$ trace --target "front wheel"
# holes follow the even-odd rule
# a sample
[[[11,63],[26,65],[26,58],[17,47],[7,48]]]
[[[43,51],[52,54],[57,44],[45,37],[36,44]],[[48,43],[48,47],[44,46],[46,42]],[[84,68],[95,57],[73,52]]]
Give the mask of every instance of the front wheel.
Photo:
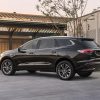
[[[14,64],[12,60],[10,59],[6,59],[2,61],[1,66],[1,70],[4,75],[14,75],[15,73]]]
[[[77,72],[79,76],[84,77],[88,77],[93,73],[91,71],[87,72],[89,71],[85,72]]]
[[[60,79],[64,80],[68,80],[72,79],[75,75],[75,73],[74,69],[72,65],[69,61],[62,61],[58,63],[56,67],[56,70],[57,74],[60,78]]]

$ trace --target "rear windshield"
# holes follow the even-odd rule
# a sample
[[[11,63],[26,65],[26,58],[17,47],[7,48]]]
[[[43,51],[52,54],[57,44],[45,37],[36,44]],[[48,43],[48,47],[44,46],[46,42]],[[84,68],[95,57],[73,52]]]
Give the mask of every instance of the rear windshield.
[[[82,40],[82,44],[87,48],[96,49],[96,48],[100,48],[99,44],[98,46],[97,43],[96,43],[92,40]]]

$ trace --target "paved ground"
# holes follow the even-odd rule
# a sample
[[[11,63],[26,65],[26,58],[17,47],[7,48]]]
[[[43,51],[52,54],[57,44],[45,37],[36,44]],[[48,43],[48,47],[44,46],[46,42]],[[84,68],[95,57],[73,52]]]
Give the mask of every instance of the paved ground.
[[[100,72],[94,72],[91,77],[85,79],[80,77],[76,75],[76,76],[73,80],[69,81],[63,81],[56,77],[56,74],[52,73],[41,73],[39,72],[35,74],[30,74],[26,72],[17,72],[15,76],[5,76],[0,72],[0,100],[100,100]]]

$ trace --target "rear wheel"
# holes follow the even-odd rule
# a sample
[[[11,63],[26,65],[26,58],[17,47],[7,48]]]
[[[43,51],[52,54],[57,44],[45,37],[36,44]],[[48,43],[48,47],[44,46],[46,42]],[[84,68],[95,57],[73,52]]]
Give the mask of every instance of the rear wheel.
[[[56,67],[56,70],[57,74],[60,78],[60,79],[64,80],[68,80],[72,79],[75,75],[75,73],[74,69],[72,65],[69,61],[62,61],[58,63]]]
[[[77,72],[79,76],[84,77],[89,77],[92,73],[94,71],[90,72],[92,71],[87,72],[89,71],[85,72]]]
[[[4,75],[14,75],[15,73],[14,64],[12,60],[10,59],[6,59],[2,61],[1,66],[1,70]]]

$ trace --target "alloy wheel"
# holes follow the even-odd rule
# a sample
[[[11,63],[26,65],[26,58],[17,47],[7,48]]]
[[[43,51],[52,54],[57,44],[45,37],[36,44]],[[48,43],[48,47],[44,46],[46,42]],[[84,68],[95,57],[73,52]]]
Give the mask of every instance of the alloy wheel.
[[[61,61],[63,62],[58,63],[56,70],[59,77],[64,80],[68,80],[74,77],[75,73],[74,74],[73,66],[69,63],[71,62],[65,61]]]
[[[12,60],[8,59],[4,59],[6,60],[2,61],[1,65],[1,69],[3,73],[3,74],[8,75],[14,74],[15,72],[14,68],[14,64],[13,64]]]

